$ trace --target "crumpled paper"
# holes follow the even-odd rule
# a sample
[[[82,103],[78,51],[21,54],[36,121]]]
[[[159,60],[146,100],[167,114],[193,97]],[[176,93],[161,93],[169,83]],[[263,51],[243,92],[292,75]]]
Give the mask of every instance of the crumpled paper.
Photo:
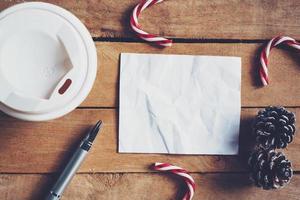
[[[120,80],[119,135],[119,152],[128,153],[157,153],[180,154],[205,154],[234,155],[238,154],[241,101],[240,97],[241,79],[241,59],[237,57],[213,56],[169,55],[141,54],[121,53]]]

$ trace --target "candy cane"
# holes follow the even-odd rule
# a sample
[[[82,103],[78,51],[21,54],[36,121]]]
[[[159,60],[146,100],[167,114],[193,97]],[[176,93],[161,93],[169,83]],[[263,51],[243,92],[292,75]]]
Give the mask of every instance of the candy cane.
[[[191,200],[194,194],[195,190],[195,183],[194,179],[190,176],[186,170],[180,167],[176,166],[166,163],[155,163],[152,168],[155,170],[160,171],[169,172],[177,175],[183,178],[183,179],[187,185],[188,189],[183,198],[183,200]]]
[[[138,18],[141,12],[148,7],[161,2],[164,0],[142,0],[134,9],[130,19],[130,23],[131,27],[138,37],[146,41],[153,42],[161,46],[167,47],[172,45],[172,40],[168,39],[152,34],[150,34],[140,29],[141,27],[138,22]]]
[[[284,36],[277,36],[270,40],[266,47],[265,47],[261,53],[260,57],[260,61],[261,65],[259,71],[260,77],[262,82],[264,86],[267,86],[269,84],[268,65],[268,59],[271,49],[276,46],[282,44],[289,46],[298,50],[300,50],[300,43],[299,43],[294,39],[290,37]]]

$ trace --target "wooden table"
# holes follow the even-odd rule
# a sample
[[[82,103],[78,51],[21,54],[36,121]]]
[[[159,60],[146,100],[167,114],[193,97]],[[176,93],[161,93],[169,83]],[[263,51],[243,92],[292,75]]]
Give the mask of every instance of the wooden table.
[[[46,2],[57,4],[69,10],[81,19],[93,35],[98,52],[99,65],[97,79],[90,95],[80,107],[66,116],[57,120],[38,123],[25,122],[0,114],[0,187],[1,199],[12,200],[42,199],[54,182],[58,171],[62,168],[88,127],[94,124],[97,119],[101,119],[106,123],[101,135],[97,140],[90,154],[64,195],[62,199],[83,200],[107,199],[111,200],[128,199],[147,199],[151,200],[178,199],[182,196],[184,186],[178,178],[150,171],[148,166],[155,161],[170,162],[181,166],[190,170],[197,184],[195,199],[205,200],[226,199],[245,199],[249,200],[264,199],[300,199],[300,158],[300,135],[294,141],[285,152],[293,163],[293,167],[296,173],[291,182],[285,189],[273,191],[264,191],[253,186],[249,180],[245,160],[251,144],[250,128],[251,122],[259,108],[269,105],[283,105],[295,112],[300,120],[300,69],[299,54],[292,51],[274,50],[271,55],[270,69],[271,85],[261,89],[257,73],[259,52],[266,41],[275,35],[284,34],[300,39],[300,2],[296,0],[281,1],[277,0],[169,0],[142,13],[141,23],[147,31],[175,38],[174,47],[163,49],[154,47],[135,38],[128,25],[130,13],[138,0],[50,0]],[[121,52],[142,52],[166,54],[221,55],[242,57],[242,107],[240,141],[240,156],[190,156],[130,154],[117,154],[119,56]],[[0,1],[1,9],[20,2],[20,0]]]

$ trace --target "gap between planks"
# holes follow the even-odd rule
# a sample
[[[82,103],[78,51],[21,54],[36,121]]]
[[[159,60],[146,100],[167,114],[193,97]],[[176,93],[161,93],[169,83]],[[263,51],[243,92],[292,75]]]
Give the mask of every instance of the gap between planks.
[[[172,39],[173,41],[173,45],[175,45],[179,43],[236,43],[255,44],[259,44],[266,43],[270,40],[260,39],[236,39],[216,38],[202,38],[198,39],[194,38],[172,38],[168,37],[168,39]],[[137,43],[141,43],[152,44],[138,38],[117,38],[109,37],[105,38],[101,37],[93,37],[94,42],[118,42]]]

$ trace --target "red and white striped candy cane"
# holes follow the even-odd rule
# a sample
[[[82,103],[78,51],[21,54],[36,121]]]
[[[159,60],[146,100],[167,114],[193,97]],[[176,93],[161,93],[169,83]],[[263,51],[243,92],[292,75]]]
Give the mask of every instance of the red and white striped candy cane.
[[[131,27],[138,37],[146,41],[153,42],[161,46],[166,47],[171,46],[172,44],[172,40],[168,39],[152,34],[146,32],[142,30],[141,31],[141,27],[138,22],[138,18],[141,12],[148,7],[161,2],[164,0],[142,0],[134,9],[130,19],[130,23]]]
[[[158,163],[158,162],[154,164],[152,168],[155,170],[160,171],[169,172],[175,174],[179,176],[184,180],[187,185],[188,189],[183,198],[183,200],[191,200],[194,194],[195,190],[195,182],[193,178],[188,173],[186,170],[180,167],[176,166],[166,163]]]
[[[284,44],[293,48],[300,50],[300,43],[298,42],[294,39],[290,37],[286,36],[277,36],[270,40],[266,47],[265,47],[261,53],[260,57],[260,61],[261,65],[259,71],[260,77],[262,82],[264,86],[267,86],[269,84],[268,65],[268,59],[271,49],[281,44]]]

